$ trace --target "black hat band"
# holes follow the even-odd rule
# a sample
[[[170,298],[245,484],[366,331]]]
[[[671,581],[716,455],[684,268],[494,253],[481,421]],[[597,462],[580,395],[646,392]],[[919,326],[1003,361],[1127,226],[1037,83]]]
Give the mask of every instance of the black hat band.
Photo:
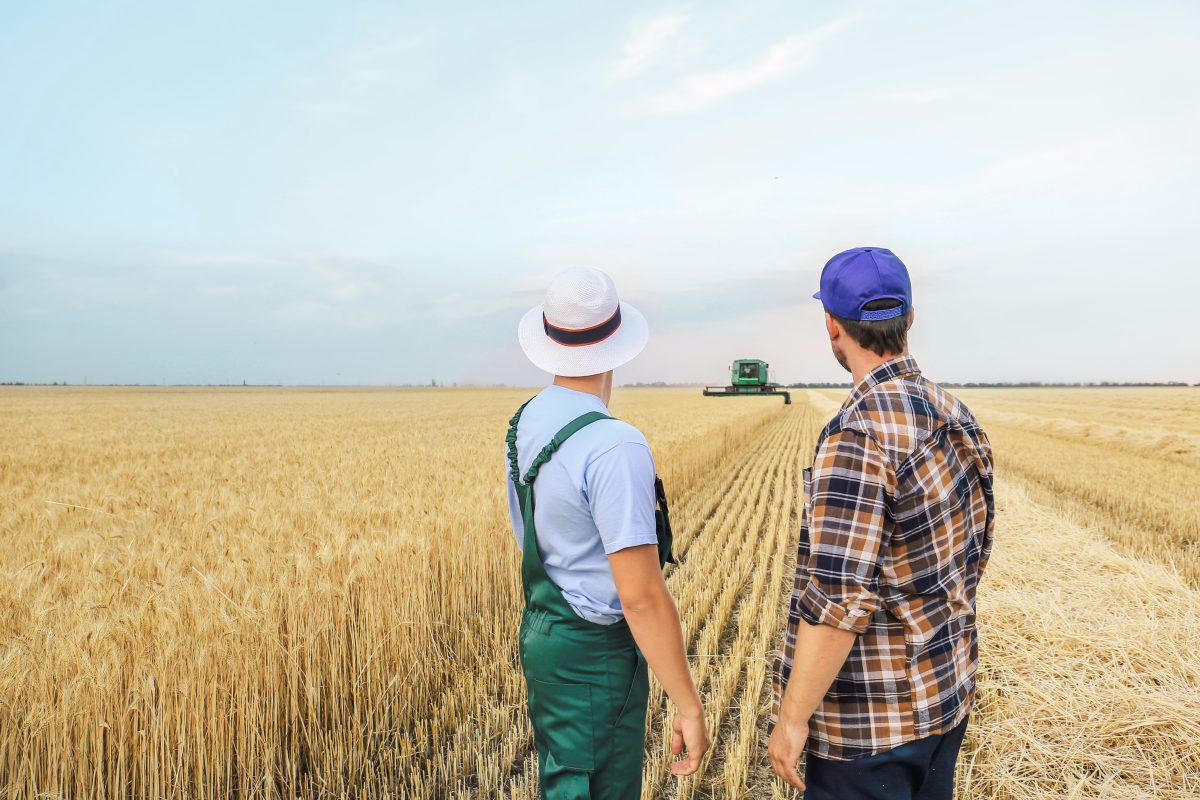
[[[621,324],[621,312],[620,305],[609,319],[595,326],[583,329],[571,329],[561,328],[550,324],[543,312],[543,322],[545,331],[548,337],[561,344],[568,346],[581,346],[599,343],[614,334]]]

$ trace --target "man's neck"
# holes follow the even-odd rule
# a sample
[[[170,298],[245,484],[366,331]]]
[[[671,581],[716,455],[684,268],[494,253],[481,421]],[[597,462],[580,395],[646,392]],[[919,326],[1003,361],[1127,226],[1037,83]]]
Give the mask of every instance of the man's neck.
[[[880,356],[870,350],[863,350],[850,358],[850,365],[854,386],[859,386],[869,374],[881,365],[889,361],[909,355],[907,348],[902,352]]]
[[[553,384],[565,388],[596,396],[607,407],[611,392],[611,386],[610,373],[581,377],[555,376]]]

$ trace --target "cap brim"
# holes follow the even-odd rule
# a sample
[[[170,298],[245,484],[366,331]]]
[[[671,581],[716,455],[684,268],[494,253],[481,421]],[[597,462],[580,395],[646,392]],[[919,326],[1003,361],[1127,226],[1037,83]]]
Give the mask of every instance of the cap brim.
[[[820,290],[812,295],[812,298],[815,299],[819,300],[821,299],[821,295]]]
[[[613,334],[603,341],[588,345],[569,346],[558,343],[547,336],[543,324],[543,305],[538,305],[525,314],[518,325],[518,340],[524,353],[535,366],[549,373],[569,377],[579,377],[604,373],[627,363],[641,353],[648,341],[648,325],[643,314],[630,304],[621,302],[621,324]]]

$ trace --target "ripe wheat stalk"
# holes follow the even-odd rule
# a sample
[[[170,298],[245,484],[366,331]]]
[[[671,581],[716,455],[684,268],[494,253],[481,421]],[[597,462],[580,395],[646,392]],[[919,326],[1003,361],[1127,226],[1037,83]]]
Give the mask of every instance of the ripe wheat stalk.
[[[0,399],[0,526],[0,798],[384,797],[437,798],[536,797],[536,768],[514,645],[520,595],[517,555],[503,503],[503,425],[528,392],[508,390],[376,391],[249,390],[244,392],[4,389]],[[1198,401],[1187,391],[1098,392],[963,392],[990,432],[998,454],[1000,508],[996,552],[980,592],[982,667],[979,704],[958,776],[963,796],[1015,799],[1050,797],[1192,797],[1200,793],[1200,601],[1196,590]],[[697,777],[671,779],[663,730],[670,711],[658,686],[652,692],[644,798],[791,798],[771,776],[763,754],[770,658],[778,642],[798,531],[799,471],[809,462],[817,431],[842,399],[837,392],[803,392],[791,408],[764,399],[712,400],[684,390],[623,390],[614,398],[613,412],[645,430],[670,493],[681,563],[667,571],[717,743]]]

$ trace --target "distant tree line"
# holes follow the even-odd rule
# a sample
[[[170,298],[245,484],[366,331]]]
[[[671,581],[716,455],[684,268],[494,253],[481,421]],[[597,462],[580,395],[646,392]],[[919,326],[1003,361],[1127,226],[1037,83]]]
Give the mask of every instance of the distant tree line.
[[[321,387],[339,388],[343,384],[250,384],[246,381],[239,383],[101,383],[92,382],[88,383],[48,382],[0,381],[0,386],[85,386],[108,387],[156,387],[165,386],[176,387],[217,388],[244,387],[248,388]],[[433,380],[429,383],[377,384],[364,384],[363,386],[386,388],[456,388],[460,385],[456,382],[447,383]],[[492,384],[496,387],[504,387],[508,384]]]
[[[1114,382],[1110,381],[1094,382],[1043,382],[1039,381],[1017,382],[948,382],[938,381],[940,386],[959,388],[1040,388],[1097,387],[1188,387],[1189,383],[1176,381],[1162,382]],[[787,388],[853,388],[853,384],[846,382],[840,383],[797,383],[787,384]],[[1191,385],[1200,387],[1200,382]]]
[[[960,388],[1034,388],[1038,387],[1051,388],[1076,387],[1188,387],[1189,383],[1180,381],[1158,382],[1042,382],[1038,381],[1018,382],[939,382],[941,386]],[[656,381],[621,384],[622,388],[693,388],[705,385],[693,382],[677,383]],[[781,385],[788,388],[833,389],[851,389],[854,385],[849,382],[797,382]],[[1200,387],[1200,382],[1190,385]]]

